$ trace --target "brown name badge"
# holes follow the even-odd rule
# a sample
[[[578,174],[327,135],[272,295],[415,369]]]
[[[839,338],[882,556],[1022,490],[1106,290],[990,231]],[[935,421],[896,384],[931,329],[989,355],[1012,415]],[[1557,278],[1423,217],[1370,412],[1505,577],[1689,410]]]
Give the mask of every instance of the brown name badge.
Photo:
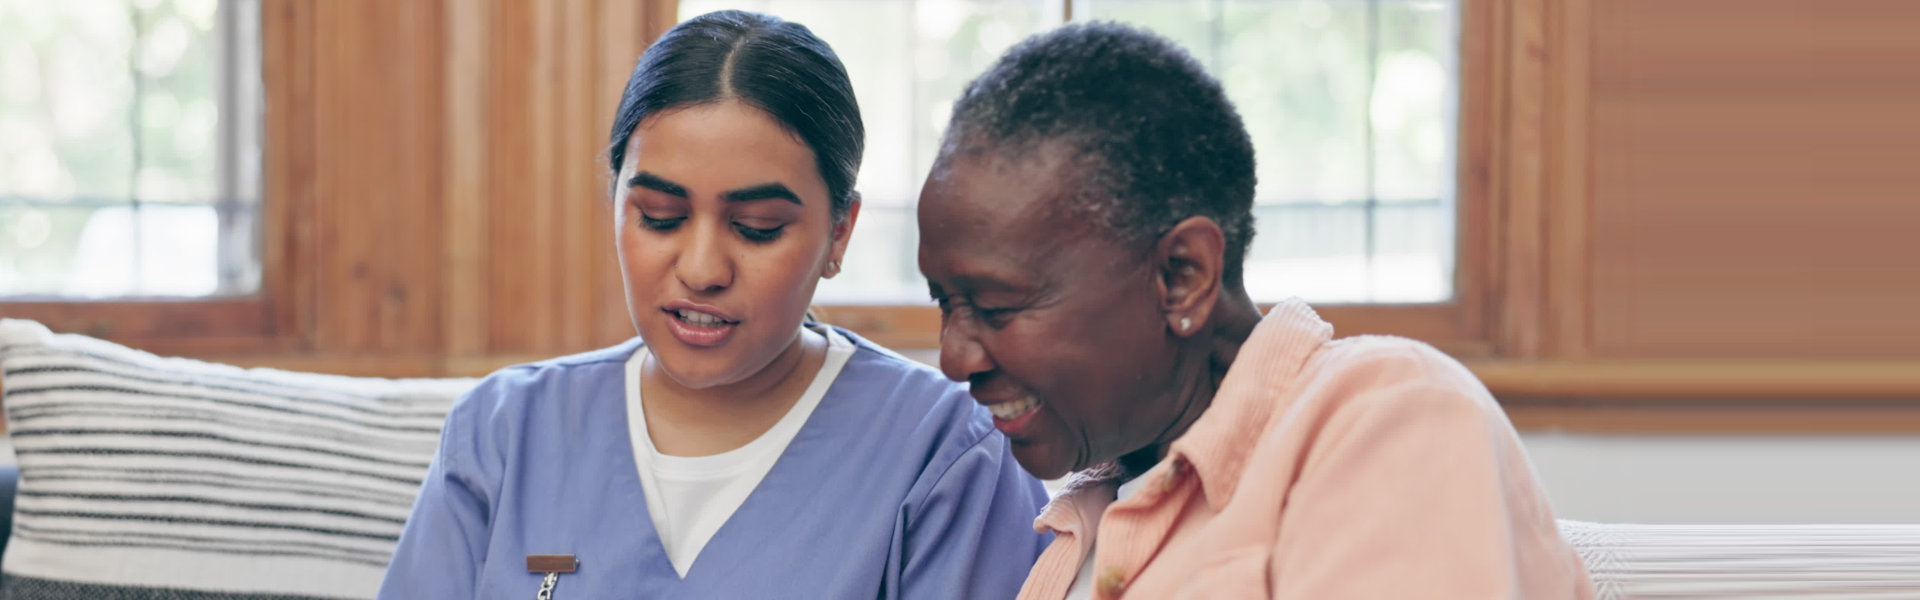
[[[527,567],[530,572],[546,574],[536,595],[536,600],[551,600],[559,575],[563,573],[574,573],[578,566],[578,560],[574,555],[527,555]]]
[[[529,572],[546,573],[572,573],[576,571],[578,564],[577,558],[570,554],[561,554],[557,555],[527,555],[527,568]]]

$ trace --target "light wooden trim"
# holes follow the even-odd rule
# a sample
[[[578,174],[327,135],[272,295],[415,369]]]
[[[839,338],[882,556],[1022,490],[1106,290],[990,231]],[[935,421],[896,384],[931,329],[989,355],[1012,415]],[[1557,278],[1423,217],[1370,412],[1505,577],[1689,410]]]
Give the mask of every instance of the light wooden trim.
[[[1920,360],[1863,362],[1813,361],[1596,360],[1582,361],[1470,361],[1466,364],[1502,400],[1534,398],[1651,399],[1696,399],[1816,401],[1808,405],[1841,400],[1886,400],[1908,403],[1920,408]]]
[[[1545,214],[1547,235],[1543,298],[1549,310],[1541,325],[1545,335],[1543,353],[1572,360],[1586,357],[1591,326],[1591,230],[1592,140],[1591,81],[1593,0],[1562,0],[1553,3],[1548,22],[1548,51],[1554,58],[1551,78],[1541,83],[1547,87],[1549,106],[1543,151],[1550,157],[1542,197],[1552,197]]]
[[[1546,3],[1542,0],[1514,0],[1489,9],[1493,31],[1487,37],[1497,44],[1486,65],[1496,76],[1490,85],[1500,91],[1492,101],[1499,112],[1491,125],[1497,136],[1492,160],[1498,204],[1498,305],[1500,329],[1497,339],[1503,357],[1538,357],[1542,344],[1541,324],[1545,310],[1540,292],[1544,275],[1543,254],[1543,214],[1549,201],[1543,193],[1543,131],[1547,108],[1541,82],[1549,63],[1544,48]]]

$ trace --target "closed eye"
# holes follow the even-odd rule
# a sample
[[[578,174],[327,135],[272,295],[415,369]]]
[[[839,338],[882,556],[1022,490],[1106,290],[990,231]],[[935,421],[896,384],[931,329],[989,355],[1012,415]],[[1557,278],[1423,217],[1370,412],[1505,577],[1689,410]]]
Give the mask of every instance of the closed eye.
[[[684,217],[678,217],[659,219],[654,218],[642,213],[641,218],[642,226],[648,229],[658,231],[669,231],[675,228],[687,219]]]
[[[778,226],[770,228],[755,228],[737,222],[733,224],[735,229],[743,238],[756,243],[766,243],[778,239],[784,231],[784,226]]]
[[[1012,316],[1018,312],[1019,308],[993,308],[974,306],[971,311],[982,321],[995,328],[1005,325]]]

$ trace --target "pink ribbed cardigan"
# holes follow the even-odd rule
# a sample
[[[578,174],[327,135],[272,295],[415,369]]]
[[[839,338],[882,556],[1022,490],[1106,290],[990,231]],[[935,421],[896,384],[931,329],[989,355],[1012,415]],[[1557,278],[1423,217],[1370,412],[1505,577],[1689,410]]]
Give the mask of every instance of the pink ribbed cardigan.
[[[1020,599],[1062,599],[1080,570],[1089,545],[1096,546],[1095,598],[1347,598],[1529,599],[1592,598],[1591,584],[1583,564],[1557,530],[1553,514],[1509,421],[1488,392],[1462,365],[1424,344],[1399,338],[1364,336],[1332,341],[1332,328],[1301,301],[1288,301],[1270,309],[1241,349],[1207,411],[1171,446],[1167,458],[1141,476],[1149,479],[1132,497],[1113,503],[1115,481],[1076,480],[1036,518],[1036,528],[1058,536],[1033,567]]]

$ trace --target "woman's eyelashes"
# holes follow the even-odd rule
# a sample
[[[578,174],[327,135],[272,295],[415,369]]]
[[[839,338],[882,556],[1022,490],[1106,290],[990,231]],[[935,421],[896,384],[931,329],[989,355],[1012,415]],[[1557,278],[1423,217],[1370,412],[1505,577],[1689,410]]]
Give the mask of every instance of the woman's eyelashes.
[[[731,223],[731,228],[745,240],[755,243],[768,243],[780,238],[784,231],[786,225],[760,226],[764,223],[749,224],[736,221]],[[673,231],[689,219],[684,216],[656,217],[642,211],[640,215],[641,226],[652,231],[664,232]]]
[[[778,239],[783,232],[785,226],[776,226],[769,228],[762,228],[752,227],[742,223],[735,222],[732,227],[746,240],[757,243],[766,243]]]
[[[676,228],[687,219],[683,216],[673,217],[657,218],[641,212],[641,222],[642,226],[648,229],[656,231],[669,231]]]

